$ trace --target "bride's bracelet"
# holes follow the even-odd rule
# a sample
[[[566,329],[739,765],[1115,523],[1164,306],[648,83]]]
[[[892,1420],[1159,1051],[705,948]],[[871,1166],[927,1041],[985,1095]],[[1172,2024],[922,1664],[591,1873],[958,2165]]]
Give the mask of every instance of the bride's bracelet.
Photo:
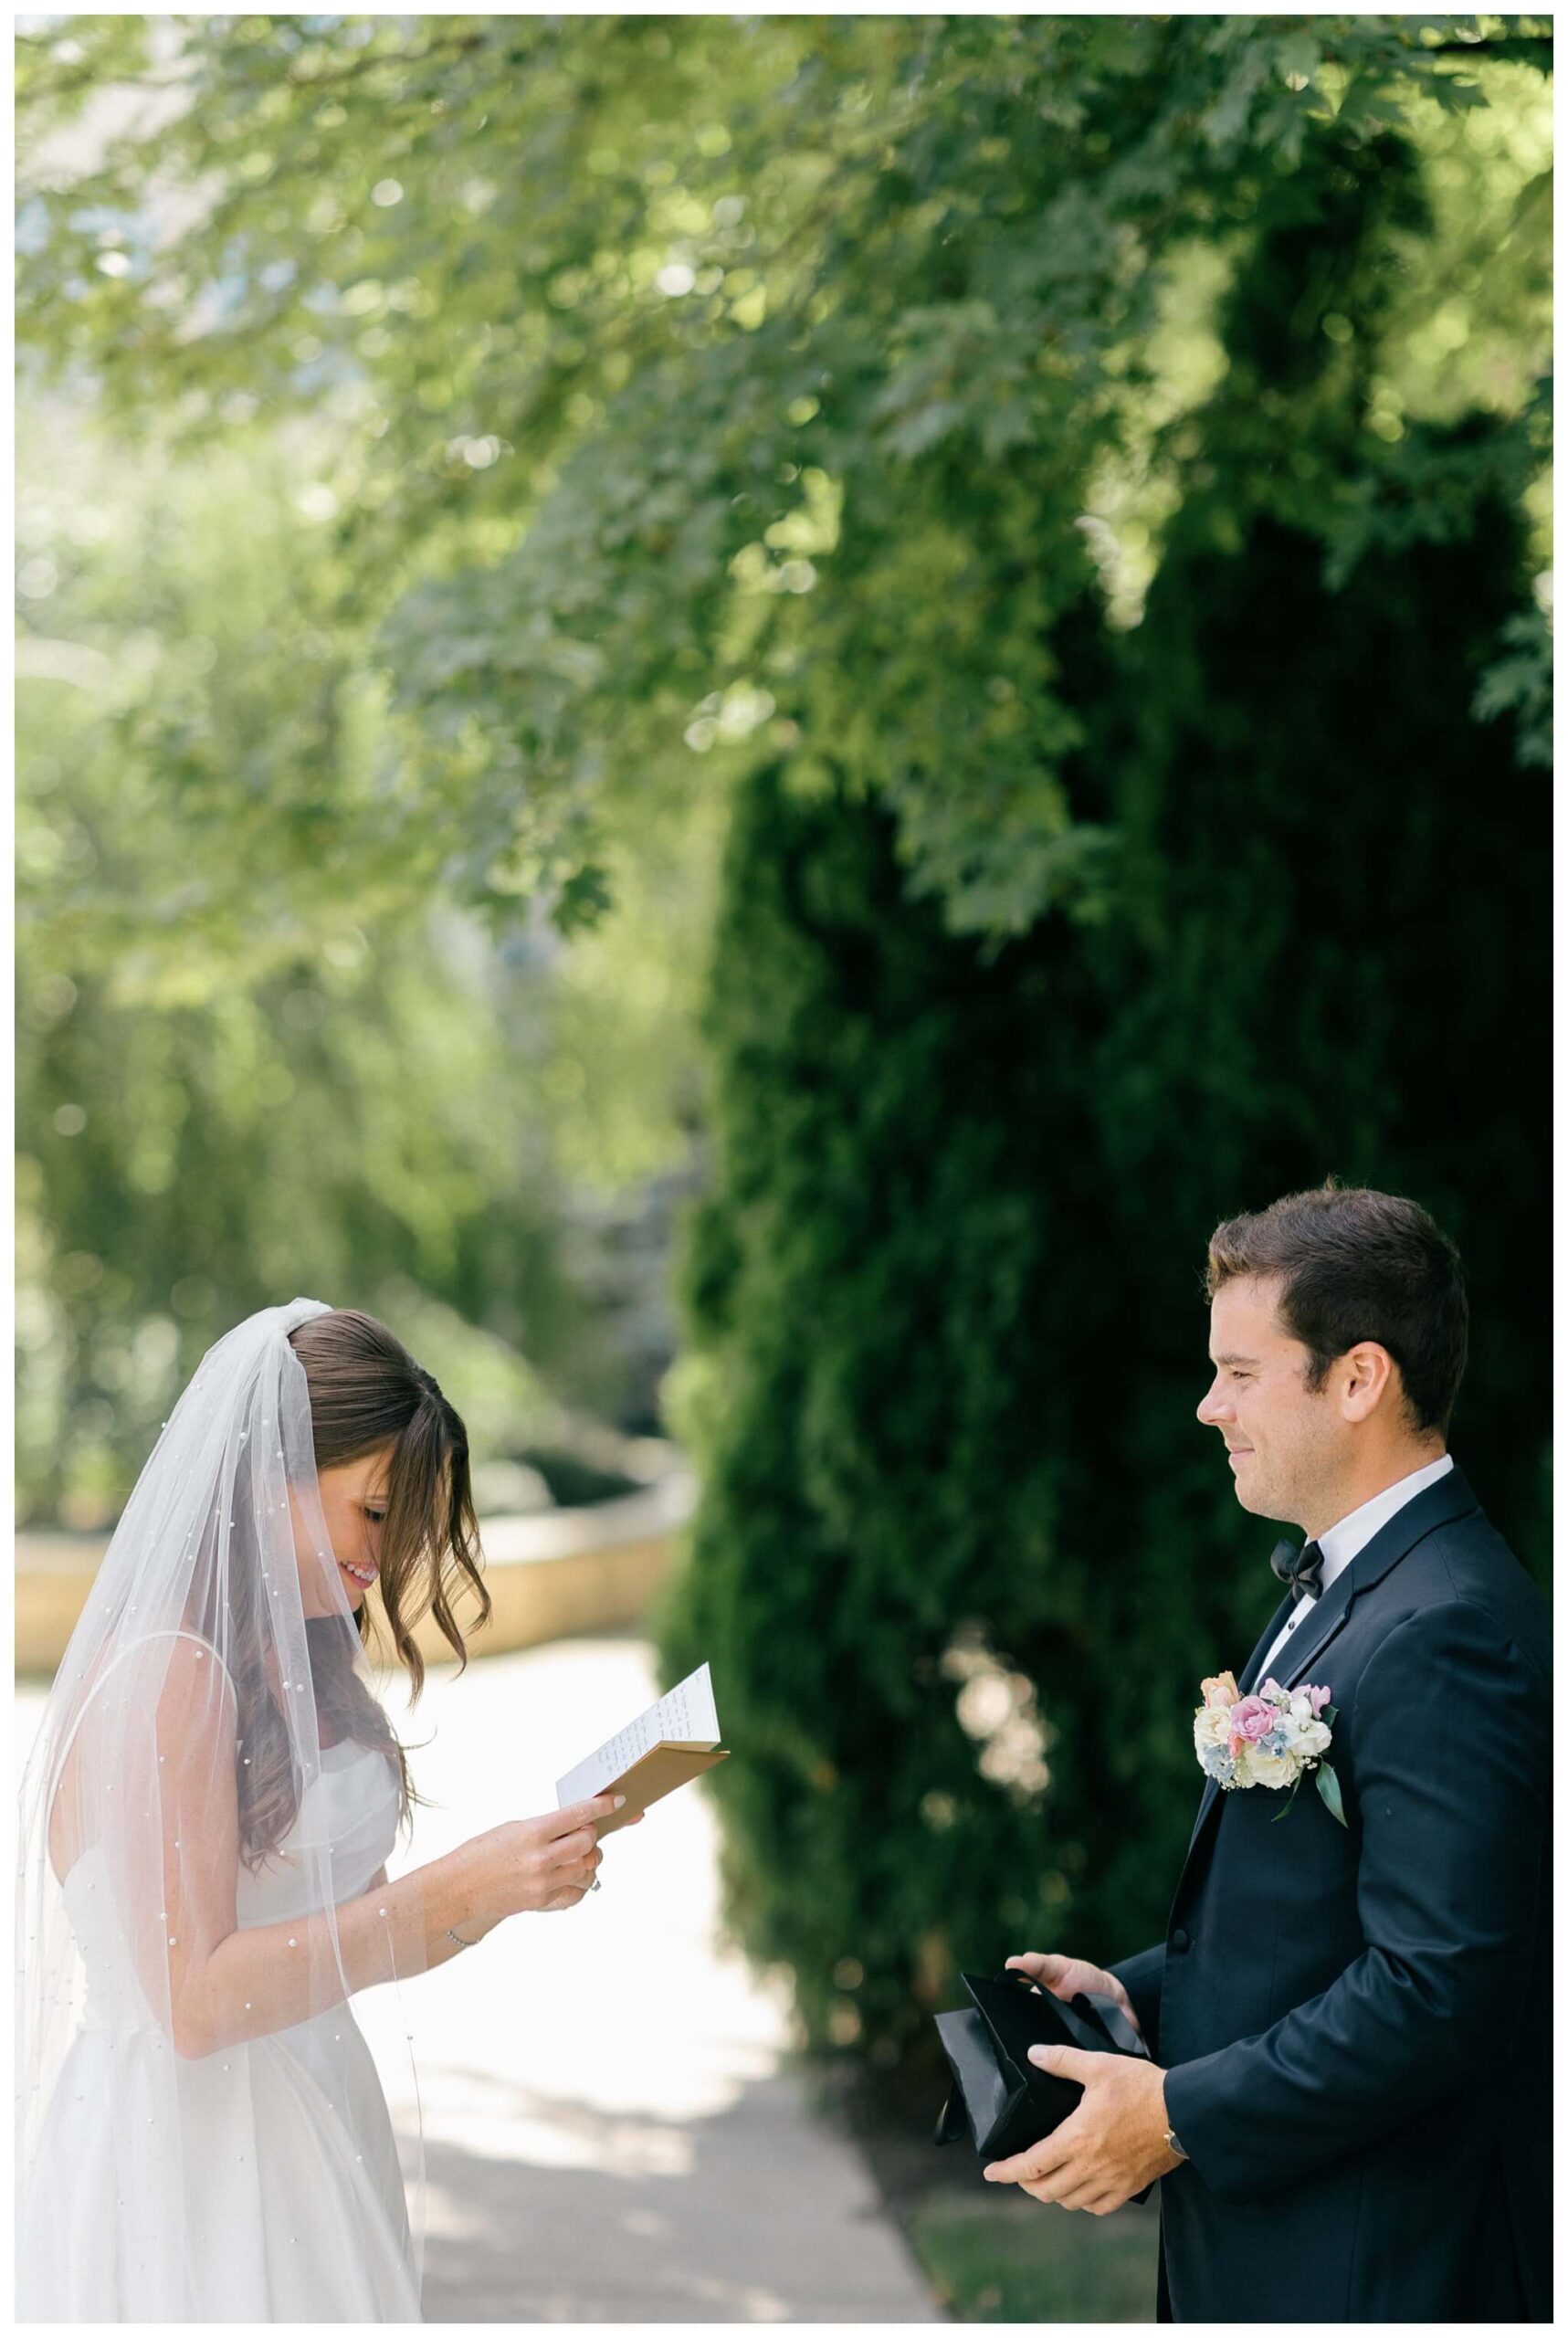
[[[471,1941],[465,1939],[450,1927],[447,1927],[447,1935],[453,1940],[461,1949],[479,1944],[478,1940]]]

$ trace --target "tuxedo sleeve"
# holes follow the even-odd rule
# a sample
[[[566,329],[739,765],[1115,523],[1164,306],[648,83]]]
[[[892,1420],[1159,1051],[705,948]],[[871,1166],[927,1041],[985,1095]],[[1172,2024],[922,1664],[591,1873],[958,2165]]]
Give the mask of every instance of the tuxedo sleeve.
[[[1158,2059],[1157,2038],[1161,1987],[1165,1957],[1165,1947],[1163,1942],[1105,1969],[1121,1983],[1136,2013],[1141,2032],[1152,2059]]]
[[[1334,1764],[1352,1827],[1361,1832],[1356,1898],[1364,1950],[1329,1987],[1260,2033],[1167,2071],[1164,2095],[1169,2119],[1203,2184],[1222,2201],[1259,2199],[1398,2127],[1460,2085],[1484,2076],[1508,2022],[1521,2014],[1537,1921],[1550,1783],[1550,1690],[1533,1666],[1479,1606],[1457,1603],[1418,1611],[1391,1631],[1363,1669],[1345,1737],[1350,1754]]]

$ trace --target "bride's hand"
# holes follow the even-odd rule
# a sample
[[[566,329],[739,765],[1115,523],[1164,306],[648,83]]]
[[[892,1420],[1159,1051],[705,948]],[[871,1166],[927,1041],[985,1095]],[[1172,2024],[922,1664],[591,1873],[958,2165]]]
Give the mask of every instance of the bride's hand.
[[[1108,1996],[1119,2006],[1142,2036],[1141,2025],[1124,1986],[1117,1976],[1087,1961],[1058,1954],[1025,1953],[1006,1959],[1007,1969],[1019,1969],[1046,1990],[1066,2000],[1081,1992]]]
[[[624,1806],[625,1796],[603,1794],[542,1817],[508,1822],[470,1841],[477,1876],[476,1914],[489,1924],[518,1912],[561,1910],[576,1905],[591,1888],[604,1855],[597,1846],[597,1826]]]

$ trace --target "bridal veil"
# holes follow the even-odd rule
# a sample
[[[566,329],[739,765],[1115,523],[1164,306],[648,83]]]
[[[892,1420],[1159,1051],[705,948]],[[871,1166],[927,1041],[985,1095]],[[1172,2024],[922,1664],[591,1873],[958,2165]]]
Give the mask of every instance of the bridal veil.
[[[371,1686],[363,1645],[321,1514],[306,1374],[287,1334],[327,1308],[303,1298],[252,1315],[210,1349],[168,1420],[113,1535],[52,1687],[20,1792],[17,1901],[17,2185],[37,2232],[39,2185],[61,2184],[61,2117],[103,2151],[119,2318],[179,2317],[194,2259],[213,2248],[258,2251],[259,2318],[289,2318],[275,2268],[298,2261],[301,2202],[340,2220],[342,2250],[384,2209],[418,2283],[389,2125],[344,1974],[334,1908],[374,1882],[397,1817],[407,1816],[399,1750]],[[402,1980],[422,1957],[422,1927],[387,1924],[375,1978]],[[408,2318],[392,2291],[366,2291],[365,2318]],[[192,2229],[218,2199],[225,2232]]]

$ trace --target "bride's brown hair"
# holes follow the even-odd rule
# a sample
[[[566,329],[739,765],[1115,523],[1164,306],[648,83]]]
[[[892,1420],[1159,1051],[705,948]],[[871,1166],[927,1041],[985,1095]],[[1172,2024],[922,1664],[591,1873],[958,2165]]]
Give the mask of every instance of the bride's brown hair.
[[[309,1319],[288,1335],[307,1375],[317,1471],[346,1464],[390,1444],[386,1515],[379,1558],[380,1594],[397,1659],[409,1671],[416,1701],[426,1670],[412,1628],[428,1611],[463,1664],[468,1652],[450,1602],[463,1585],[478,1596],[480,1621],[488,1618],[492,1605],[482,1583],[477,1520],[471,1498],[468,1437],[464,1423],[433,1378],[379,1320],[356,1310],[334,1310]],[[368,1627],[367,1609],[358,1610],[363,1636]]]
[[[395,1655],[409,1674],[416,1701],[426,1669],[412,1629],[428,1612],[465,1667],[468,1654],[451,1602],[464,1586],[477,1597],[481,1624],[493,1605],[480,1576],[481,1556],[470,1485],[468,1436],[462,1419],[434,1381],[384,1323],[359,1310],[333,1310],[312,1317],[287,1335],[306,1374],[318,1472],[389,1447],[384,1527],[378,1557],[380,1596]],[[238,1767],[241,1854],[255,1867],[291,1825],[299,1808],[289,1737],[261,1667],[259,1619],[237,1613],[232,1617],[240,1735],[249,1758]],[[416,1800],[405,1754],[380,1705],[353,1668],[338,1618],[307,1620],[318,1723],[330,1725],[333,1737],[374,1745],[398,1771],[401,1821]],[[370,1633],[368,1602],[356,1614],[362,1641]]]

